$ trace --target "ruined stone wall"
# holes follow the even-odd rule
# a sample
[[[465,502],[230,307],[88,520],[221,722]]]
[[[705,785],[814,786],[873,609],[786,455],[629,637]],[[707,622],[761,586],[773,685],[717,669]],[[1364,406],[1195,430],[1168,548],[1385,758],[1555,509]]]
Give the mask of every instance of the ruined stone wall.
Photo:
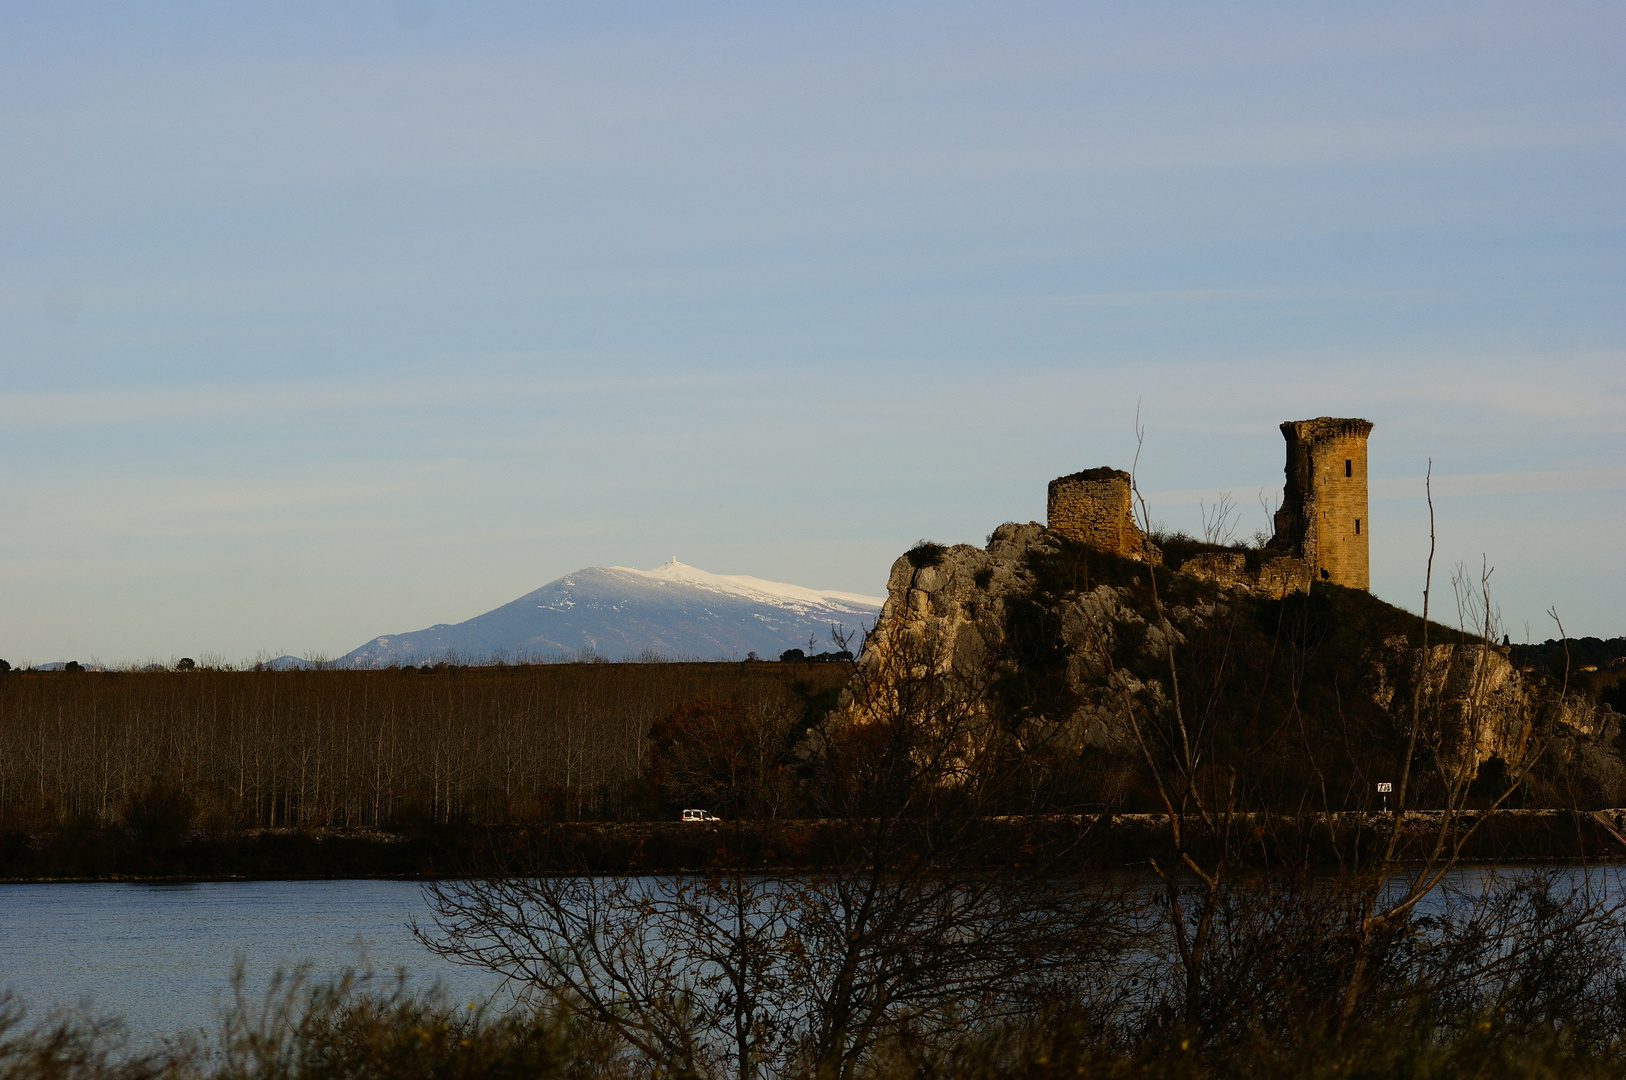
[[[1270,545],[1302,558],[1322,580],[1362,590],[1369,590],[1369,535],[1367,467],[1367,439],[1373,425],[1364,419],[1323,417],[1311,420],[1285,422],[1280,426],[1287,444],[1283,505],[1276,515],[1276,534]]]
[[[1279,599],[1291,593],[1308,593],[1312,582],[1312,570],[1303,559],[1290,555],[1280,555],[1264,560],[1257,570],[1248,569],[1245,555],[1239,552],[1211,552],[1198,554],[1179,565],[1178,572],[1228,588],[1244,588],[1257,593]]]
[[[1057,478],[1049,483],[1047,506],[1048,528],[1062,536],[1127,558],[1158,564],[1162,559],[1133,520],[1130,474],[1106,466]]]
[[[1304,559],[1294,556],[1284,556],[1264,561],[1260,569],[1255,588],[1259,593],[1279,599],[1291,593],[1308,593],[1313,579],[1313,572],[1310,566]]]

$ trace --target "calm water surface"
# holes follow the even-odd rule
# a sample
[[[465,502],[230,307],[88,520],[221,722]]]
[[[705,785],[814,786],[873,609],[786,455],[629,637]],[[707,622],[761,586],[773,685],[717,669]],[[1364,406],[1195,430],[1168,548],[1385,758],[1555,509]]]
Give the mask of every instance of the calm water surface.
[[[405,968],[413,986],[428,987],[438,981],[456,1002],[506,1003],[500,979],[487,972],[447,963],[414,940],[407,925],[414,916],[428,923],[428,908],[418,883],[361,880],[202,883],[175,885],[74,883],[0,886],[0,987],[18,991],[35,1017],[50,1008],[84,1006],[97,1014],[123,1016],[131,1033],[145,1040],[182,1031],[215,1032],[219,1011],[231,1001],[230,978],[235,957],[245,960],[255,1001],[273,971],[310,963],[317,978],[366,964],[384,975]],[[1561,887],[1588,887],[1616,900],[1624,894],[1619,868],[1557,868]],[[1501,875],[1461,867],[1450,876],[1455,888],[1473,894],[1522,871],[1508,867]],[[1152,878],[1143,876],[1142,887],[1153,888]],[[1424,911],[1440,902],[1430,897]]]
[[[96,883],[0,885],[0,985],[19,992],[33,1016],[48,1008],[86,1005],[97,1013],[123,1016],[133,1034],[146,1038],[186,1030],[214,1032],[219,1010],[231,1001],[230,977],[235,956],[245,959],[252,987],[261,990],[272,971],[309,962],[318,976],[369,963],[380,973],[406,968],[415,987],[440,982],[458,1001],[488,1001],[498,994],[501,981],[487,973],[445,962],[414,940],[407,925],[414,915],[427,922],[428,910],[418,883],[386,881],[275,881],[165,885]]]

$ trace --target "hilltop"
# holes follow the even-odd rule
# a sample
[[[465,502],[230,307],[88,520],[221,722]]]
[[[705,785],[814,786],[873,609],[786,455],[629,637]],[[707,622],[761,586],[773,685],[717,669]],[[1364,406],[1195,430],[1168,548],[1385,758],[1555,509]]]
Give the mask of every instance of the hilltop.
[[[439,624],[414,632],[379,636],[338,659],[338,667],[380,667],[447,659],[475,662],[492,658],[570,658],[708,660],[778,657],[783,651],[816,642],[829,644],[831,626],[856,639],[872,626],[883,602],[881,597],[809,588],[742,575],[716,575],[682,563],[675,559],[650,571],[623,567],[588,567],[564,576],[491,611],[456,624]]]
[[[1420,617],[1359,589],[1317,580],[1273,595],[1244,575],[1217,574],[1214,569],[1260,562],[1269,552],[1160,537],[1156,560],[1104,550],[1036,524],[998,527],[984,546],[921,544],[895,561],[885,606],[859,668],[877,672],[900,659],[931,666],[955,693],[975,696],[994,730],[1010,733],[1054,809],[1154,810],[1159,804],[1134,728],[1164,724],[1178,706],[1200,747],[1204,775],[1229,774],[1244,805],[1281,810],[1354,810],[1374,807],[1376,783],[1398,780],[1414,699],[1426,715],[1423,751],[1435,765],[1465,769],[1487,804],[1521,768],[1530,768],[1524,805],[1619,806],[1626,797],[1626,768],[1620,756],[1620,718],[1610,706],[1613,674],[1573,671],[1567,684],[1468,627],[1427,624]],[[1410,805],[1425,806],[1441,794],[1420,781]],[[856,705],[847,721],[864,720]]]

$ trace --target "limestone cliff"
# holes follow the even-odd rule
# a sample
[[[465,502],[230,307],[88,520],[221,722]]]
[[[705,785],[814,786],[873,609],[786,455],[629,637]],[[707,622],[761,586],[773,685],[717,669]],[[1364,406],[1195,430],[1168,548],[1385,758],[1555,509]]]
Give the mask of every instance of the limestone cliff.
[[[1036,523],[1002,525],[990,535],[986,548],[964,545],[916,550],[896,560],[888,581],[888,596],[876,626],[866,643],[861,665],[883,666],[907,655],[909,663],[928,665],[960,686],[986,695],[985,706],[1037,738],[1041,733],[1049,745],[1077,750],[1090,746],[1128,753],[1134,746],[1127,711],[1131,706],[1158,712],[1167,707],[1165,684],[1139,672],[1167,655],[1164,630],[1139,609],[1133,589],[1106,581],[1087,582],[1059,596],[1045,590],[1038,565],[1066,550],[1066,539]],[[1184,642],[1182,627],[1198,626],[1228,608],[1222,603],[1169,609],[1169,631],[1177,645]],[[1035,694],[1011,694],[1023,684]],[[1140,662],[1126,666],[1126,654]]]
[[[1407,726],[1414,704],[1422,717],[1421,736],[1425,745],[1448,762],[1460,765],[1466,760],[1472,770],[1494,757],[1513,767],[1524,765],[1540,729],[1591,739],[1602,734],[1612,712],[1539,679],[1529,679],[1509,661],[1505,648],[1482,644],[1432,644],[1425,651],[1397,634],[1369,652],[1369,690],[1375,701],[1389,711],[1398,730]],[[1397,692],[1397,687],[1410,687],[1411,691]]]
[[[1131,714],[1144,724],[1169,716],[1178,689],[1191,728],[1213,744],[1212,760],[1234,760],[1244,775],[1278,776],[1285,791],[1299,774],[1366,790],[1372,777],[1391,778],[1410,723],[1414,688],[1424,715],[1423,749],[1442,764],[1466,761],[1471,772],[1493,756],[1517,768],[1535,745],[1552,746],[1554,736],[1599,743],[1612,714],[1519,671],[1497,647],[1447,641],[1445,628],[1434,627],[1425,659],[1419,619],[1357,590],[1317,584],[1312,591],[1259,589],[1257,576],[1230,581],[1223,573],[1178,574],[1077,542],[1035,523],[1001,525],[983,547],[922,545],[894,562],[886,601],[859,663],[860,676],[890,667],[935,674],[1026,745],[1043,744],[1053,753],[1138,757]],[[862,723],[868,704],[850,699],[837,722]],[[1157,573],[1158,602],[1150,589]]]

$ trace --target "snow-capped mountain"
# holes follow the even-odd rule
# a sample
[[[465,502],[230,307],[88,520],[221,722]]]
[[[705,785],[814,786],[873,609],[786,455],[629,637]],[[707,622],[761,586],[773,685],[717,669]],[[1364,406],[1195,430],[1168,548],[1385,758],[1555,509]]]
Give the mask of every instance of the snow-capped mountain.
[[[451,655],[467,661],[499,656],[548,658],[587,653],[615,660],[656,656],[672,659],[742,659],[751,651],[768,660],[793,647],[806,649],[811,635],[820,650],[834,649],[829,630],[833,624],[856,636],[872,626],[885,598],[813,589],[746,576],[710,574],[675,559],[650,571],[621,567],[591,567],[574,572],[494,610],[458,624],[440,624],[418,632],[378,637],[339,659],[340,666],[373,667],[427,661]]]

